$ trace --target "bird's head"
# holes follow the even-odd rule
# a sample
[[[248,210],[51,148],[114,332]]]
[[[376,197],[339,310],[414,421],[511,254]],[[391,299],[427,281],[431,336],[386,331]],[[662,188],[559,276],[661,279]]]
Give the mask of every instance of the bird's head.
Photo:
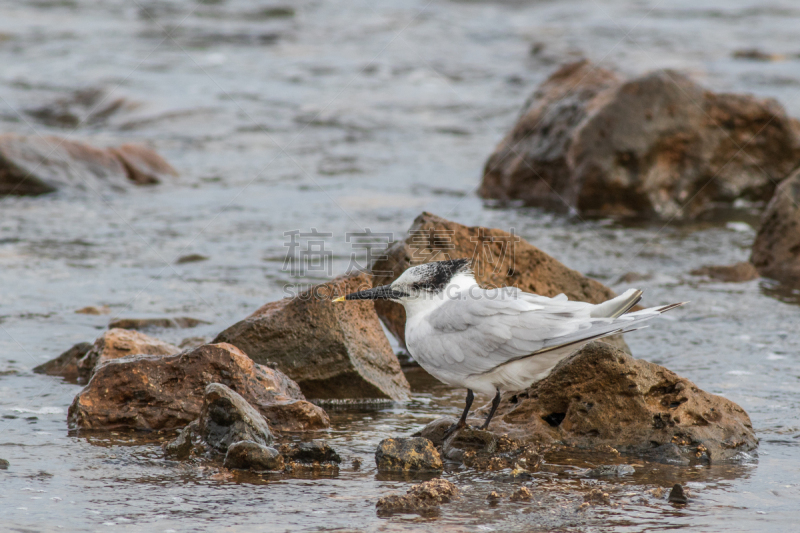
[[[415,300],[430,298],[444,294],[446,288],[452,283],[458,280],[460,276],[466,276],[469,285],[475,283],[470,267],[470,259],[456,259],[445,261],[431,262],[409,268],[391,284],[352,293],[334,300],[335,301],[371,299],[376,300],[383,299],[405,303]]]

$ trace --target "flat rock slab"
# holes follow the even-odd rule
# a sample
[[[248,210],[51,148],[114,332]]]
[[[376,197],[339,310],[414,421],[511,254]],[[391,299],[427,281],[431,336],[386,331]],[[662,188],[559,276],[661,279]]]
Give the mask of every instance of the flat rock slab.
[[[341,399],[368,398],[404,400],[409,397],[410,387],[383,331],[371,301],[352,301],[334,304],[331,300],[339,296],[371,287],[371,279],[365,273],[337,278],[323,285],[318,285],[294,297],[266,304],[252,315],[219,334],[213,342],[226,342],[238,347],[258,363],[274,365],[298,383],[307,399]]]
[[[486,163],[480,193],[483,197],[504,200],[521,200],[526,203],[561,210],[576,209],[585,215],[691,219],[721,204],[731,204],[738,198],[768,201],[777,183],[788,175],[800,160],[800,127],[777,101],[745,95],[715,93],[703,88],[683,74],[670,70],[660,70],[629,80],[585,60],[567,64],[550,76],[530,97],[516,125],[500,143]]]
[[[89,351],[77,362],[77,369],[81,378],[88,379],[92,374],[96,367],[109,361],[131,355],[172,355],[181,351],[178,347],[138,332],[119,328],[114,328],[109,330],[96,340]]]
[[[418,437],[410,438],[391,438],[382,440],[377,449],[375,455],[378,472],[396,473],[415,472],[438,472],[443,470],[443,464],[441,458],[433,443],[427,439]]]
[[[125,145],[115,148],[98,148],[82,143],[51,136],[22,136],[14,134],[2,134],[0,138],[0,195],[40,195],[63,189],[78,190],[87,193],[96,194],[109,190],[125,190],[132,184],[156,184],[167,176],[174,176],[178,173],[160,156],[148,148],[138,145]]]
[[[762,216],[760,226],[752,248],[750,260],[762,275],[779,280],[790,285],[800,285],[800,168],[779,185]]]
[[[461,258],[471,258],[476,281],[485,288],[514,286],[524,291],[550,297],[563,293],[571,300],[599,303],[617,296],[610,288],[567,267],[560,262],[519,237],[503,230],[478,226],[470,227],[448,220],[425,211],[414,220],[405,239],[396,242],[388,250],[385,258],[375,262],[372,268],[375,286],[390,284],[410,267],[429,262]],[[405,346],[405,310],[401,304],[379,299],[375,304],[375,309],[389,331]],[[603,340],[627,351],[630,351],[620,335]]]
[[[691,382],[656,364],[633,358],[627,354],[602,343],[595,342],[589,344],[576,354],[560,363],[549,376],[523,392],[505,394],[490,429],[497,433],[507,433],[508,437],[538,444],[561,443],[577,448],[598,449],[610,446],[624,453],[635,454],[658,460],[668,447],[684,461],[667,460],[667,462],[714,463],[739,460],[759,445],[749,418],[743,409],[728,399],[702,391]]]
[[[706,276],[714,280],[725,282],[744,282],[753,280],[759,278],[759,273],[753,264],[749,262],[740,262],[732,265],[715,265],[705,266],[691,271],[691,275],[702,276]]]
[[[112,360],[97,367],[89,383],[76,397],[69,409],[68,420],[71,427],[94,429],[128,428],[143,430],[177,429],[185,426],[200,416],[206,388],[210,383],[221,383],[238,393],[267,419],[275,431],[302,431],[329,428],[329,419],[323,409],[306,401],[296,383],[279,371],[256,364],[239,349],[228,344],[210,344],[179,354],[162,356],[146,355],[134,355]]]

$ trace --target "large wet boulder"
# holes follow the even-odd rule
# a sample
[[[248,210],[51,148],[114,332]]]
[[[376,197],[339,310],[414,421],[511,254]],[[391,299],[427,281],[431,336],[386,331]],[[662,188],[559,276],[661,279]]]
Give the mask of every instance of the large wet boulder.
[[[421,437],[413,437],[409,438],[391,438],[385,439],[380,442],[375,454],[376,464],[379,472],[394,473],[427,472],[440,472],[443,468],[441,457],[431,441]]]
[[[794,285],[800,285],[800,168],[778,186],[761,219],[761,224],[754,242],[750,260],[762,275]]]
[[[612,447],[620,452],[641,455],[657,461],[685,463],[715,463],[742,459],[757,446],[758,442],[747,414],[740,406],[725,398],[702,391],[690,381],[659,365],[638,359],[603,343],[594,342],[589,344],[576,354],[558,364],[549,376],[522,392],[505,394],[489,429],[524,442],[540,444],[559,443],[582,449],[600,449]]]
[[[133,355],[172,355],[181,351],[178,347],[138,332],[119,328],[114,328],[109,330],[96,340],[90,349],[77,363],[77,370],[81,378],[88,379],[92,374],[96,366],[111,360]]]
[[[375,262],[372,267],[375,287],[391,283],[410,267],[428,262],[460,258],[472,258],[475,278],[483,288],[514,286],[528,292],[550,297],[563,293],[571,300],[600,303],[616,296],[610,288],[571,269],[518,236],[499,229],[476,226],[470,227],[442,218],[428,212],[424,212],[414,220],[405,239],[395,242],[388,250],[385,257]],[[374,307],[387,329],[405,346],[405,311],[402,305],[385,300],[377,300]],[[605,339],[623,349],[628,349],[621,337]]]
[[[483,197],[504,200],[521,200],[530,205],[576,210],[587,215],[691,219],[719,205],[729,205],[739,198],[757,201],[769,201],[776,183],[786,177],[800,162],[800,128],[777,101],[736,94],[717,94],[705,89],[683,74],[669,70],[659,70],[628,81],[585,60],[563,66],[546,80],[527,102],[516,125],[495,150],[486,163],[480,193]]]
[[[280,371],[256,364],[242,351],[233,346],[225,344],[212,344],[174,355],[132,355],[108,361],[98,366],[87,386],[77,395],[69,409],[68,418],[71,427],[95,429],[127,428],[145,430],[173,429],[184,427],[200,415],[207,385],[220,382],[240,395],[266,418],[275,431],[300,431],[320,429],[329,427],[329,419],[323,409],[306,401],[297,384]]]
[[[306,397],[314,399],[342,399],[365,398],[404,400],[408,398],[410,387],[376,315],[372,301],[350,301],[346,303],[332,303],[335,297],[371,287],[371,279],[365,273],[337,278],[327,283],[315,286],[292,298],[287,298],[266,304],[250,316],[219,334],[214,342],[226,342],[243,349],[255,362],[275,366],[299,384]]]
[[[0,195],[39,195],[63,189],[78,190],[94,194],[111,189],[125,190],[132,184],[154,184],[178,173],[161,156],[144,146],[128,144],[115,148],[98,148],[82,143],[56,137],[24,136],[13,134],[2,134],[0,138]]]

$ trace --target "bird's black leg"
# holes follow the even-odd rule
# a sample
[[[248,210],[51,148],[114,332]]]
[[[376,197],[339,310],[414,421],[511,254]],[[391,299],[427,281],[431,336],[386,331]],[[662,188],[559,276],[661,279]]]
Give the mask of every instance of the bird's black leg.
[[[472,389],[467,389],[466,403],[465,408],[458,422],[447,429],[444,435],[444,439],[447,439],[453,432],[466,426],[466,420],[470,410],[472,404],[474,399],[474,395]]]
[[[501,398],[501,394],[498,388],[492,403],[491,409],[484,423],[480,428],[480,429],[484,430],[488,428],[489,424],[495,413],[499,405]]]

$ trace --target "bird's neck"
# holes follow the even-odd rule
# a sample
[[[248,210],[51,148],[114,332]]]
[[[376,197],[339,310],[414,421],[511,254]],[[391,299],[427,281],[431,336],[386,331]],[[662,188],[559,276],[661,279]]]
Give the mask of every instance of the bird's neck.
[[[468,291],[472,288],[479,288],[478,284],[473,275],[468,273],[459,273],[453,277],[443,289],[434,294],[428,293],[424,293],[416,297],[403,300],[402,303],[404,306],[408,321],[415,317],[424,316],[437,308],[447,301],[453,299],[457,299],[462,292]]]

